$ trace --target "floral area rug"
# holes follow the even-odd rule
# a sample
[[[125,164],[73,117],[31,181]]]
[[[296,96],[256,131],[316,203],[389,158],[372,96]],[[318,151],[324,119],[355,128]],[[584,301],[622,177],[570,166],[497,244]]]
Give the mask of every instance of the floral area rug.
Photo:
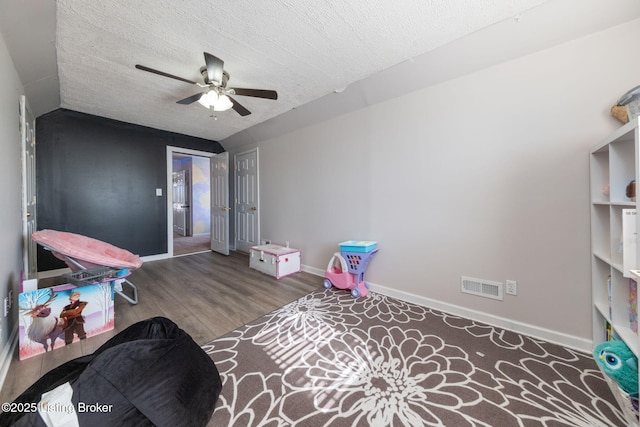
[[[354,300],[347,291],[332,289],[314,292],[202,347],[218,366],[223,382],[223,390],[209,426],[449,426],[453,427],[476,426],[499,427],[620,426],[627,425],[604,379],[590,355],[374,293]]]

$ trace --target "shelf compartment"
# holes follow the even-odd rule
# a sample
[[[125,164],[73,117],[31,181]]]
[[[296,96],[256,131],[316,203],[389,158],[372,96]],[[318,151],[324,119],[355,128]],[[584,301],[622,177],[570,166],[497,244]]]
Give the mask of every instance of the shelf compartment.
[[[609,175],[609,155],[608,146],[605,146],[606,150],[598,151],[591,154],[590,162],[591,178],[591,199],[593,203],[602,202],[608,202],[610,199],[609,194],[610,190]]]
[[[607,324],[611,324],[609,319],[606,316],[607,307],[602,306],[594,303],[593,322],[593,340],[594,346],[598,344],[607,340]]]
[[[611,301],[612,313],[611,321],[613,328],[615,334],[626,342],[626,343],[636,356],[638,356],[639,345],[638,340],[638,335],[631,329],[630,324],[629,309],[630,311],[629,297],[630,293],[629,288],[630,279],[623,276],[622,273],[616,270],[612,270],[611,279]]]
[[[632,200],[626,196],[626,188],[631,181],[635,179],[635,143],[633,139],[625,139],[612,144],[610,148],[610,200],[613,202],[632,202]]]
[[[605,150],[595,152],[591,154],[590,166],[591,170],[591,201],[595,203],[600,202],[608,202],[610,189],[609,182],[609,155],[608,144]]]
[[[616,205],[610,207],[610,252],[612,263],[617,266],[619,266],[620,271],[622,271],[623,261],[623,256],[621,244],[622,242],[622,234],[623,206]]]
[[[608,320],[611,321],[610,295],[611,268],[609,264],[598,258],[593,260],[592,266],[593,292],[593,304],[597,306],[602,315]]]
[[[592,252],[607,260],[611,260],[611,248],[610,225],[610,205],[593,204],[592,207],[591,222],[592,220],[592,231],[591,235],[592,243]]]

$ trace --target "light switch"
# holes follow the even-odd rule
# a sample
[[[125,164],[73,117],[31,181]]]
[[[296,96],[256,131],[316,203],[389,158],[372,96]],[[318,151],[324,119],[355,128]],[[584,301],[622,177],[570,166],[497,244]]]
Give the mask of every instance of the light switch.
[[[162,196],[162,188],[156,188],[156,196]]]

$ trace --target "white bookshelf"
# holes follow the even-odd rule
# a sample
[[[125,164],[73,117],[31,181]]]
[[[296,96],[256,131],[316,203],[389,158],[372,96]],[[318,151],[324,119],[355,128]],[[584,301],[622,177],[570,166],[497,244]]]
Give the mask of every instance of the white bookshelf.
[[[640,282],[640,251],[632,248],[635,252],[635,265],[624,264],[624,251],[630,248],[621,245],[623,234],[623,210],[628,209],[635,209],[640,212],[637,199],[633,200],[626,196],[626,188],[632,180],[638,180],[639,175],[640,143],[640,119],[637,118],[618,129],[608,138],[591,150],[590,163],[592,277],[593,327],[593,346],[607,340],[607,324],[611,325],[612,333],[627,344],[637,357],[640,353],[640,339],[638,333],[633,331],[630,322],[630,279]],[[637,426],[637,420],[629,418],[629,426]],[[640,230],[638,218],[640,215],[635,215],[636,229]]]

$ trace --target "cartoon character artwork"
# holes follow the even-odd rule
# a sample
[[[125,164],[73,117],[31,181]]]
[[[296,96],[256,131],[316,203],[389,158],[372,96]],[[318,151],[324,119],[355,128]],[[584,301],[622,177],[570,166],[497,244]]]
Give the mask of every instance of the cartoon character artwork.
[[[71,284],[62,285],[20,293],[18,297],[18,304],[24,315],[19,316],[19,355],[21,360],[53,350],[113,329],[114,325],[114,300],[113,281],[78,287]]]
[[[31,301],[31,307],[24,307],[19,304],[19,308],[25,316],[31,316],[31,322],[27,330],[27,336],[31,341],[42,344],[44,352],[53,350],[56,340],[62,336],[63,329],[59,322],[59,318],[51,314],[52,310],[50,306],[57,296],[52,289],[48,294],[39,293],[35,299]],[[44,296],[48,296],[47,300],[41,303],[40,301]]]
[[[63,321],[63,328],[65,336],[65,344],[68,345],[72,343],[74,338],[74,334],[76,334],[80,340],[86,339],[86,333],[84,328],[85,320],[82,314],[83,309],[89,304],[85,301],[80,301],[80,292],[75,291],[70,294],[69,298],[70,304],[66,305],[61,312],[60,317]]]

